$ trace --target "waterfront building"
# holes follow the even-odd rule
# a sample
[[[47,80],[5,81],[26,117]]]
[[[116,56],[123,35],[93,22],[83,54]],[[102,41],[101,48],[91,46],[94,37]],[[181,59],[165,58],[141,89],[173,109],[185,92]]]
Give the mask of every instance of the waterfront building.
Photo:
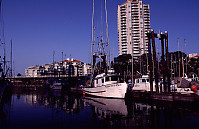
[[[189,58],[198,58],[199,56],[197,53],[191,53],[190,55],[189,53]]]
[[[39,66],[30,66],[32,67],[28,67],[28,69],[25,69],[25,76],[30,77],[37,77],[37,71],[39,70]]]
[[[74,60],[73,58],[66,58],[68,59],[59,62],[55,62],[50,64],[46,64],[38,66],[32,66],[26,69],[25,70],[25,76],[27,77],[31,77],[48,76],[86,76],[91,74],[91,65],[89,64],[87,64],[78,60]]]
[[[141,1],[137,0],[127,0],[126,2],[120,5],[118,5],[118,29],[119,51],[119,55],[128,54],[132,54],[132,47],[133,45],[133,49],[134,59],[138,59],[141,55],[148,52],[148,44],[147,33],[150,29],[150,14],[149,5],[146,4]]]

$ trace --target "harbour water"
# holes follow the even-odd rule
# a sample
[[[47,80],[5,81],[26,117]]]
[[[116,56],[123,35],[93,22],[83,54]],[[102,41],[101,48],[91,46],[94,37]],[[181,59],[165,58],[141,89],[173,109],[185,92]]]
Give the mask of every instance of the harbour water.
[[[0,106],[0,128],[3,129],[71,129],[94,129],[98,128],[121,129],[125,128],[140,129],[165,129],[194,128],[198,128],[199,118],[199,108],[198,104],[192,103],[151,102],[137,101],[131,100],[109,99],[101,98],[85,97],[78,95],[61,91],[53,91],[45,89],[33,90],[29,90],[21,88],[14,88],[12,94],[7,96],[2,102]]]

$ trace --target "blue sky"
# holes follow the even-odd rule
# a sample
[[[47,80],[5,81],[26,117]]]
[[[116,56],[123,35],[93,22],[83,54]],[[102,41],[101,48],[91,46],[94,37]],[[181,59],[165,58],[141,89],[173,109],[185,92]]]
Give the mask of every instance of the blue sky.
[[[91,31],[92,0],[3,0],[3,11],[6,47],[7,51],[7,58],[11,58],[9,56],[10,40],[13,40],[13,54],[15,70],[15,73],[21,73],[24,75],[25,68],[35,65],[40,65],[48,63],[52,63],[53,57],[53,51],[55,51],[55,60],[59,62],[62,58],[61,54],[63,50],[64,57],[72,57],[78,60],[88,63],[90,62],[90,53]],[[199,17],[199,0],[143,0],[143,2],[150,5],[151,27],[155,30],[156,34],[159,30],[164,31],[168,31],[169,35],[169,50],[170,52],[178,50],[177,42],[177,38],[180,37],[180,50],[184,51],[184,37],[187,41],[187,46],[186,53],[199,53],[198,37],[199,23],[198,25]],[[107,0],[109,35],[111,55],[118,56],[118,46],[117,23],[117,6],[125,2],[127,0]],[[103,0],[95,0],[96,2],[95,8],[97,9],[99,14],[102,5],[100,2]],[[96,24],[100,24],[100,15],[97,19]],[[1,47],[1,56],[2,54],[2,44]],[[1,37],[2,35],[2,28],[1,30]]]

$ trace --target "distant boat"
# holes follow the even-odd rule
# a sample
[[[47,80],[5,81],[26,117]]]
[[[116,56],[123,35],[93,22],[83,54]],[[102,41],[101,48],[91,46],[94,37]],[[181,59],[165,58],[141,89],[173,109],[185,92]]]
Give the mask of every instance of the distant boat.
[[[125,98],[125,96],[127,89],[127,83],[125,82],[124,81],[121,76],[114,74],[107,74],[107,75],[104,73],[98,75],[94,78],[93,79],[93,87],[85,87],[83,88],[83,92],[90,95],[95,96],[109,98]]]
[[[50,89],[57,90],[61,90],[62,88],[62,81],[60,80],[57,80],[53,81],[54,82],[50,85]]]
[[[171,85],[172,83],[171,87],[171,91],[174,92],[184,94],[193,94],[194,92],[191,88],[191,84],[192,80],[190,80],[187,78],[180,77],[176,77],[172,82]]]
[[[190,94],[194,93],[191,89],[190,84],[189,86],[190,82],[189,81],[183,78],[179,77],[179,78],[174,79],[176,80],[171,81],[171,87],[170,85],[171,92],[173,92],[183,94]],[[140,78],[135,79],[135,83],[133,88],[131,89],[134,91],[138,91],[147,92],[151,91],[150,86],[149,77],[148,75],[144,75]],[[157,83],[159,84],[159,89],[160,91],[160,87],[164,93],[164,89],[163,86],[161,82]],[[155,86],[155,82],[153,80],[153,92],[157,91],[156,90]]]

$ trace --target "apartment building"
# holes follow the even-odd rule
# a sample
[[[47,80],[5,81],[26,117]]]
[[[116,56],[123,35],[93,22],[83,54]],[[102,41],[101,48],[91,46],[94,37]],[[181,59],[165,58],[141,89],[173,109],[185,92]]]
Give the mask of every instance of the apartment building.
[[[66,58],[68,59],[59,62],[55,62],[50,64],[46,64],[38,66],[33,66],[26,69],[25,70],[25,76],[30,77],[48,76],[86,76],[91,74],[91,65],[89,64],[87,64],[78,60],[74,60],[73,58]]]
[[[134,57],[136,59],[138,59],[140,55],[141,55],[148,52],[148,41],[146,33],[150,30],[150,14],[149,5],[146,4],[141,1],[137,0],[127,0],[126,2],[120,5],[118,5],[118,29],[119,51],[119,55],[126,54],[132,54],[133,51]]]

